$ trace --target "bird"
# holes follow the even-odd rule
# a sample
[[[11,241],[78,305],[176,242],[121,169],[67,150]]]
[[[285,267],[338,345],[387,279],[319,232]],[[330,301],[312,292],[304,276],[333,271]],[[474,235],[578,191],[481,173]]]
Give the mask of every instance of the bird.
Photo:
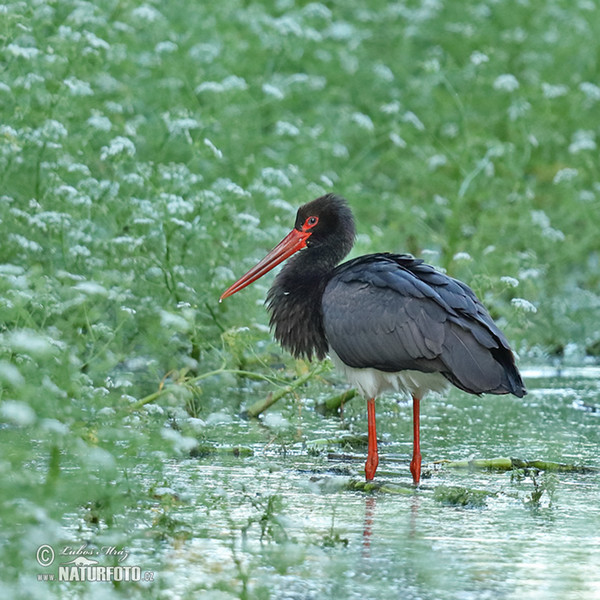
[[[403,392],[413,399],[413,450],[410,468],[414,485],[419,486],[421,475],[420,426],[420,402],[428,392],[443,392],[450,384],[470,394],[512,394],[521,399],[527,392],[507,339],[470,287],[409,254],[381,253],[368,254],[341,263],[353,247],[356,235],[355,221],[347,200],[331,192],[299,207],[292,231],[267,255],[221,295],[221,301],[248,286],[285,260],[289,259],[276,276],[266,298],[271,328],[277,341],[296,358],[324,360],[328,354],[336,367],[367,401],[367,421],[368,439],[365,478],[373,481],[379,462],[376,427],[375,400],[385,391]]]

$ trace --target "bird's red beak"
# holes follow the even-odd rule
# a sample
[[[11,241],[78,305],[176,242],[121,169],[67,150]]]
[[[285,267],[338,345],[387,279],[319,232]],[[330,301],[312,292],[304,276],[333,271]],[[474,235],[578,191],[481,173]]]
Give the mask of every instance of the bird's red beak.
[[[249,285],[264,275],[299,250],[306,247],[306,241],[312,232],[305,232],[293,229],[283,240],[258,263],[222,294],[219,300],[220,302],[227,297],[232,295]]]

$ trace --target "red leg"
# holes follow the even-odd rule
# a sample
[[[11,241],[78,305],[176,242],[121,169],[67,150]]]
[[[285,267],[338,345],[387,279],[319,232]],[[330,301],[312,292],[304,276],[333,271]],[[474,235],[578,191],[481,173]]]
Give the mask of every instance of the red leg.
[[[365,466],[365,470],[366,480],[369,481],[373,480],[379,462],[378,458],[375,411],[375,399],[372,398],[367,401],[368,415],[368,451],[367,460]]]
[[[414,484],[418,485],[420,480],[421,470],[420,436],[420,399],[413,395],[413,456],[410,465],[410,470],[412,474]]]

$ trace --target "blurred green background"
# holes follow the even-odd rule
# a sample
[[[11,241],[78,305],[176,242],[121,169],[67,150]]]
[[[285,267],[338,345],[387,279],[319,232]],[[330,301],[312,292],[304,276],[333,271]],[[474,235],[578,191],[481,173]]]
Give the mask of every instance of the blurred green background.
[[[32,557],[22,535],[44,530],[60,539],[63,515],[71,513],[108,523],[135,502],[151,503],[152,494],[136,476],[135,461],[144,454],[161,482],[163,457],[189,451],[197,435],[181,415],[204,418],[217,411],[237,413],[248,399],[227,369],[242,369],[282,384],[307,370],[306,364],[290,360],[270,339],[263,301],[269,279],[219,306],[218,295],[290,230],[297,206],[330,190],[348,198],[358,220],[359,238],[352,255],[373,251],[412,252],[470,284],[507,334],[523,363],[563,361],[581,365],[600,354],[600,188],[597,141],[600,119],[600,22],[597,4],[589,0],[534,2],[512,0],[316,2],[223,0],[218,2],[104,0],[8,1],[0,7],[0,450],[2,557],[9,576]],[[252,387],[253,400],[273,388],[267,383]]]

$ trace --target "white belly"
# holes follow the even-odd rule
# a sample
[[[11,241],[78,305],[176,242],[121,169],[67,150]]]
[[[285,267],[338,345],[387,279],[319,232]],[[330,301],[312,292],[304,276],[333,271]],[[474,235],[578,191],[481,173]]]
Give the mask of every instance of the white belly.
[[[439,373],[426,373],[414,370],[405,370],[397,372],[386,372],[371,368],[355,368],[344,364],[338,355],[330,347],[329,354],[335,366],[346,378],[351,385],[357,388],[360,394],[367,399],[376,397],[386,390],[390,390],[411,394],[421,399],[429,391],[442,392],[449,384],[448,380]]]

